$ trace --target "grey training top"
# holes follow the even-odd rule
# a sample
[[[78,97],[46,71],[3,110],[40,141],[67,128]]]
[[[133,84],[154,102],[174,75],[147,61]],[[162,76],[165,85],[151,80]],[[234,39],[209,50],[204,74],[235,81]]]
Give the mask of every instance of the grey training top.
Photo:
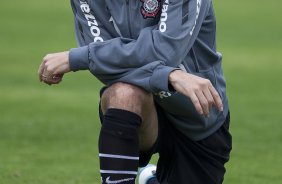
[[[212,0],[71,0],[71,4],[73,9],[75,20],[75,28],[77,40],[80,47],[76,48],[70,50],[70,65],[72,71],[83,70],[87,69],[107,86],[116,82],[127,82],[141,87],[155,94],[155,101],[165,110],[167,118],[170,119],[177,129],[193,140],[200,140],[210,135],[214,132],[222,125],[229,110],[226,94],[226,87],[221,65],[222,55],[216,51],[216,22],[212,4]],[[224,112],[219,112],[214,106],[211,110],[209,117],[205,117],[198,114],[189,98],[177,93],[170,91],[168,80],[169,73],[177,69],[179,69],[210,80],[219,93],[222,99],[224,107]]]

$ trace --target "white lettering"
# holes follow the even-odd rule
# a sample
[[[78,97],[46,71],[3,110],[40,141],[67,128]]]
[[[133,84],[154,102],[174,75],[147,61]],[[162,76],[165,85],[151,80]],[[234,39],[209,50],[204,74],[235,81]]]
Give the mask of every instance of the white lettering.
[[[171,95],[171,93],[164,91],[159,92],[158,94],[161,99],[170,97]]]
[[[81,8],[82,12],[86,13],[90,13],[90,8],[88,4],[81,4]]]
[[[98,24],[96,20],[93,20],[93,22],[89,21],[88,24],[89,27],[93,26],[97,26],[98,28]]]
[[[161,14],[160,22],[161,20],[161,22],[165,22],[167,20],[167,16],[168,16],[166,12],[165,12]]]
[[[95,37],[94,40],[94,42],[103,42],[104,41],[102,37]]]
[[[167,26],[166,22],[168,17],[168,12],[167,14],[168,8],[169,0],[165,0],[165,1],[162,7],[162,11],[160,21],[159,28],[160,32],[165,32],[167,28]]]
[[[90,26],[90,32],[94,38],[93,41],[96,42],[102,42],[104,41],[102,37],[99,35],[101,35],[101,31],[98,25],[98,23],[94,15],[92,14],[89,6],[85,0],[81,0],[80,2],[80,6],[81,10],[83,13],[85,17],[85,18],[88,22],[87,21],[89,28]]]
[[[159,26],[159,30],[162,32],[165,32],[166,30],[166,23],[165,22],[161,22]]]
[[[91,20],[95,20],[95,17],[91,14],[85,14],[86,21],[87,19],[88,21]]]
[[[164,10],[161,10],[167,12],[168,8],[168,4],[170,2],[166,2],[167,4],[164,4],[162,8]]]
[[[92,26],[90,29],[91,33],[94,37],[98,37],[100,34],[100,29],[96,26]]]

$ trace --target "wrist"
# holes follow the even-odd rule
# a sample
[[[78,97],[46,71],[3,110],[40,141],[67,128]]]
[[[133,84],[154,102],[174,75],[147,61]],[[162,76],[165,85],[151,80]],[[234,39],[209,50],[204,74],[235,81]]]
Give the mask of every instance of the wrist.
[[[181,70],[175,70],[170,73],[168,78],[170,83],[172,84],[176,82],[177,80],[177,79],[182,72]]]

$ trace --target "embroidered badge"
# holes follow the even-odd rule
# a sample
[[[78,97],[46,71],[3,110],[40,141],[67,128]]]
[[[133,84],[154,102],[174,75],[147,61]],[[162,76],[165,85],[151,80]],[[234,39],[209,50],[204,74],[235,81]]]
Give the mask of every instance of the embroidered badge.
[[[144,3],[143,4],[141,8],[141,12],[144,18],[155,18],[159,12],[161,8],[161,0],[139,0]]]

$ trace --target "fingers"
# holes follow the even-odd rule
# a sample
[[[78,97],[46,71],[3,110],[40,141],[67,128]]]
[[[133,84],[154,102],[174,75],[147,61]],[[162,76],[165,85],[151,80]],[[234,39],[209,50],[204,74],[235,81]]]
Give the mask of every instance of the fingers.
[[[215,106],[215,102],[210,91],[209,92],[209,88],[206,88],[203,92],[203,94],[207,100],[209,106],[209,110],[214,104]]]
[[[52,74],[52,72],[51,72],[47,69],[46,68],[46,62],[44,61],[41,65],[39,69],[39,73],[38,71],[39,77],[39,79],[42,83],[42,81],[47,84],[52,84],[54,80],[54,82],[57,82],[58,78],[57,80],[58,76],[57,78],[56,75]]]
[[[198,90],[196,94],[198,98],[203,110],[203,114],[207,117],[209,115],[209,111],[212,106],[215,105],[219,111],[223,111],[223,106],[222,101],[218,93],[210,82],[211,81],[207,81],[206,85],[201,88],[201,90]]]
[[[221,98],[218,93],[212,85],[209,85],[209,91],[210,91],[213,98],[215,102],[215,104],[217,108],[219,111],[223,111],[223,104]]]
[[[38,73],[39,79],[40,81],[50,85],[53,84],[57,84],[61,82],[62,80],[63,74],[68,72],[70,71],[69,62],[69,52],[67,51],[63,52],[51,54],[48,54],[44,57],[42,62],[40,66],[39,65]]]
[[[43,78],[43,82],[49,85],[55,84],[59,84],[62,80],[63,76],[61,75],[62,76],[56,75],[50,77],[48,76],[49,77],[42,76],[46,78]]]
[[[194,106],[198,113],[202,115],[203,113],[204,115],[204,112],[199,100],[199,99],[195,93],[191,93],[189,96]]]
[[[51,59],[52,58],[52,54],[48,54],[43,58],[42,62],[39,67],[38,72],[40,82],[44,81],[44,79],[46,79],[51,75],[47,73],[47,69],[46,65],[47,61]]]
[[[58,78],[52,77],[54,78],[47,78],[43,80],[44,83],[50,85],[54,84],[58,84],[62,81],[62,77]]]
[[[63,75],[64,74],[56,74],[58,75],[54,75],[52,79],[52,83],[54,84],[58,84],[62,81]]]
[[[179,92],[190,98],[195,108],[199,114],[204,114],[202,115],[208,116],[211,107],[214,105],[218,108],[219,111],[223,111],[223,106],[222,101],[218,93],[215,89],[212,84],[209,80],[192,74],[186,73],[182,71],[176,70],[169,75],[169,80],[174,89]]]
[[[42,81],[42,75],[44,71],[44,69],[45,61],[43,60],[39,67],[38,72],[38,76],[41,83]]]
[[[46,62],[48,62],[47,58],[46,56],[43,60],[43,61],[40,66],[38,71],[39,79],[42,83],[42,81],[47,84],[49,85],[56,84],[60,83],[62,80],[63,74],[55,74],[52,69],[52,66],[47,66]]]
[[[207,117],[209,114],[209,110],[212,104],[209,104],[208,100],[205,95],[204,95],[202,91],[198,91],[196,94],[196,95],[198,98],[201,105],[203,111],[203,115]]]

